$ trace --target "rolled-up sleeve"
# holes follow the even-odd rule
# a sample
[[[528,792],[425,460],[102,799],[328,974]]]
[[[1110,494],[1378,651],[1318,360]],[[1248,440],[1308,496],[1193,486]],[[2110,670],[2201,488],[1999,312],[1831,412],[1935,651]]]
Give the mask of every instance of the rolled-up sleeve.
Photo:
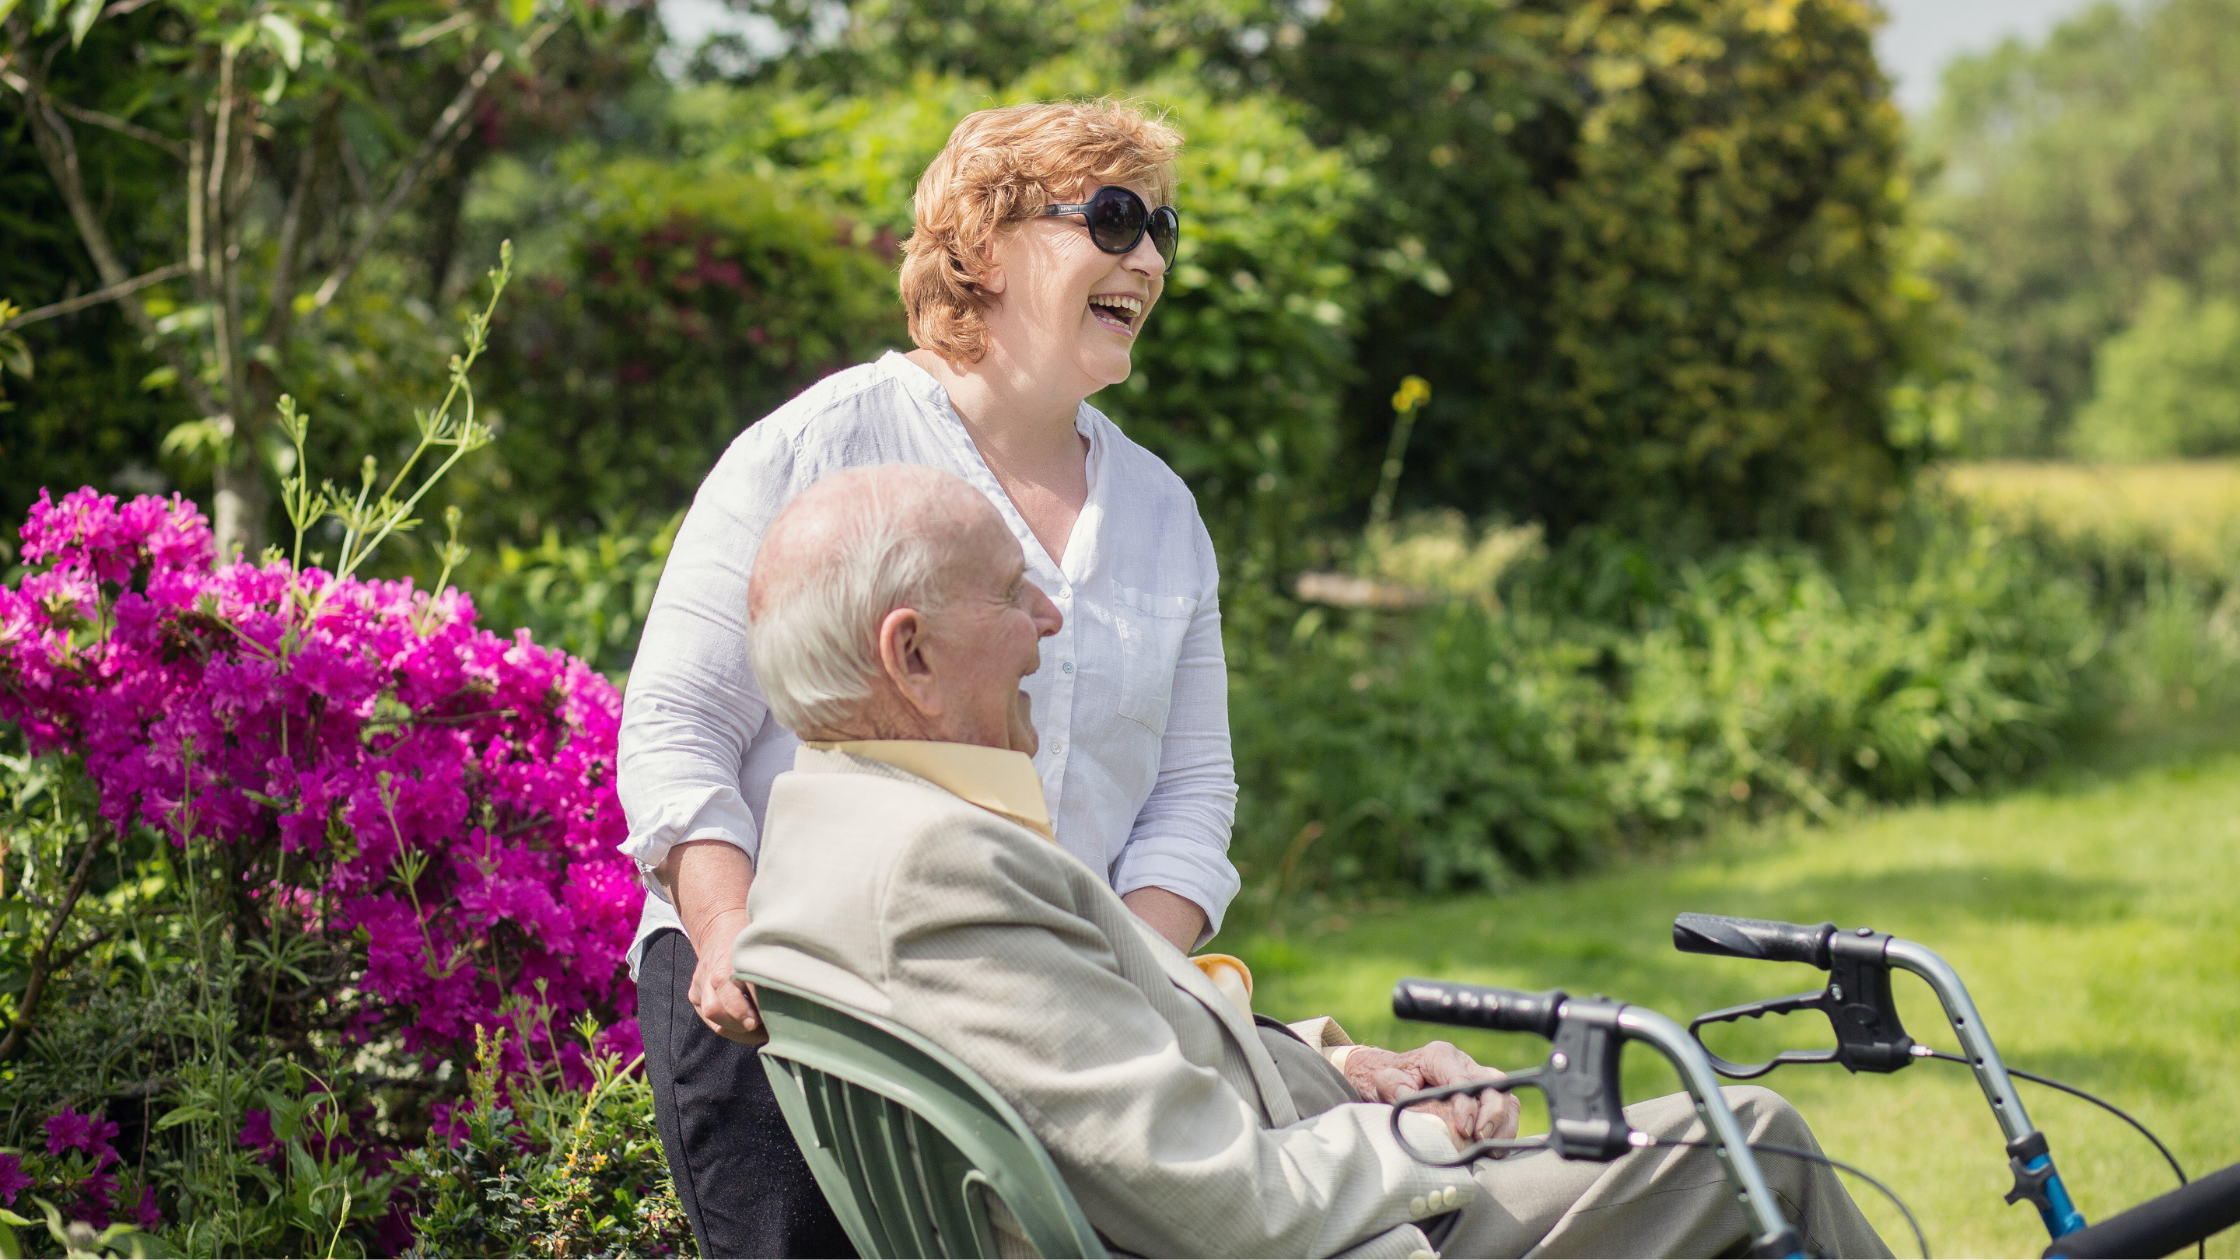
[[[755,552],[773,514],[791,495],[792,453],[779,432],[756,426],[735,442],[703,485],[680,529],[653,601],[627,688],[619,737],[618,793],[629,825],[622,852],[648,867],[660,864],[678,843],[713,839],[735,844],[752,859],[759,855],[760,830],[740,787],[747,753],[769,715],[748,657],[745,618],[747,587]]]
[[[1208,923],[1196,944],[1202,945],[1217,932],[1241,881],[1227,853],[1238,800],[1227,711],[1227,678],[1218,599],[1218,573],[1210,539],[1199,522],[1197,530],[1204,589],[1178,657],[1158,775],[1152,791],[1137,815],[1127,843],[1112,869],[1113,889],[1123,895],[1142,887],[1159,887],[1190,899],[1204,911]]]

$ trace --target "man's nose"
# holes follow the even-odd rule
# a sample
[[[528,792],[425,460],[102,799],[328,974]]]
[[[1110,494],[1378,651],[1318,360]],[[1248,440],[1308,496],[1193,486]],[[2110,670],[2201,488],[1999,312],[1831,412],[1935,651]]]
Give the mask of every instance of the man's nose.
[[[1052,600],[1034,584],[1028,583],[1030,598],[1030,615],[1036,627],[1038,637],[1048,637],[1057,633],[1064,624],[1063,615]]]

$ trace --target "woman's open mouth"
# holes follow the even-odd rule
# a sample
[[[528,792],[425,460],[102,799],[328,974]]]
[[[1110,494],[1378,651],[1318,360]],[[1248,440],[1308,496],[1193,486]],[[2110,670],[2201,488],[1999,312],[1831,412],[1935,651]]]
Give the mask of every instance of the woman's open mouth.
[[[1141,318],[1145,305],[1142,299],[1126,294],[1091,295],[1088,307],[1100,322],[1132,337],[1137,323]]]

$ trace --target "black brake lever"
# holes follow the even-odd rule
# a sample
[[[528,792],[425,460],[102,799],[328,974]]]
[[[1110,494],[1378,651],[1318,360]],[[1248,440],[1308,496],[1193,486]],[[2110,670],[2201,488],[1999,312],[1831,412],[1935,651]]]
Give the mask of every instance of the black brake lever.
[[[1713,1011],[1697,1017],[1689,1026],[1689,1032],[1703,1045],[1699,1030],[1703,1025],[1816,1009],[1828,1017],[1838,1042],[1829,1050],[1784,1050],[1768,1061],[1750,1065],[1734,1064],[1703,1047],[1716,1072],[1733,1079],[1756,1079],[1785,1064],[1840,1063],[1852,1072],[1892,1073],[1912,1063],[1914,1042],[1904,1029],[1894,1003],[1890,980],[1891,964],[1883,957],[1889,934],[1861,931],[1832,934],[1827,941],[1829,984],[1821,991],[1790,995]]]

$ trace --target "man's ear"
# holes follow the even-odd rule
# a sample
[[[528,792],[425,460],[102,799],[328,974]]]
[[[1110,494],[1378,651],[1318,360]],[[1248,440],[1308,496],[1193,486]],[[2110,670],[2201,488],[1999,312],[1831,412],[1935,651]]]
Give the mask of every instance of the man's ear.
[[[919,714],[929,719],[940,716],[942,707],[932,665],[926,651],[930,636],[927,621],[916,609],[898,608],[889,612],[879,625],[877,644],[881,668],[898,694]]]

